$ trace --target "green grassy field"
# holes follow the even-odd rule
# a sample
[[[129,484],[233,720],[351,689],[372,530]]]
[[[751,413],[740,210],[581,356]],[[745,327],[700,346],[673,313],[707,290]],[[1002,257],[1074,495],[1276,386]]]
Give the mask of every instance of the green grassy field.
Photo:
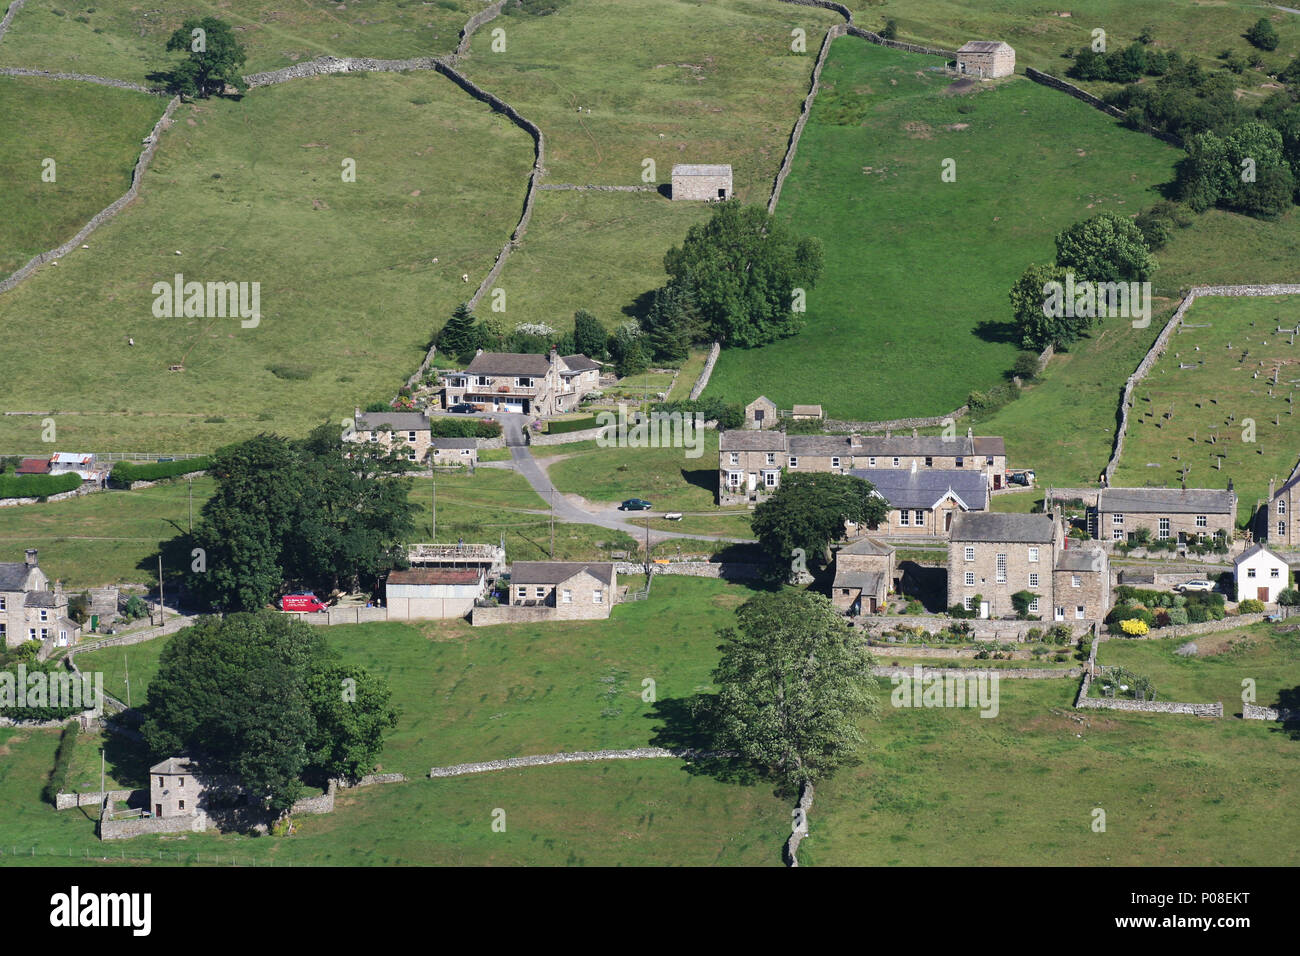
[[[54,83],[37,79],[0,77],[0,177],[7,185],[0,193],[0,278],[6,276],[35,256],[70,239],[91,217],[127,191],[142,141],[166,106],[161,99],[113,88]],[[54,182],[44,181],[45,159],[54,160]]]
[[[22,319],[30,334],[27,349],[0,357],[12,411],[53,412],[62,444],[98,450],[196,452],[267,429],[299,434],[323,420],[341,421],[354,407],[390,395],[421,359],[430,334],[467,294],[460,275],[486,272],[519,213],[532,150],[524,133],[435,74],[319,77],[257,91],[241,101],[207,101],[178,109],[174,127],[164,135],[138,203],[95,233],[90,250],[81,250],[0,297],[0,322]],[[261,282],[261,324],[247,329],[235,318],[155,318],[153,286],[179,272],[188,280]],[[0,446],[27,450],[39,440],[41,417],[6,416],[0,424]],[[98,329],[94,349],[68,349],[90,323]],[[342,182],[342,159],[356,159],[357,182]]]
[[[1018,78],[965,95],[946,95],[949,79],[928,69],[942,63],[936,58],[893,51],[847,37],[837,40],[823,72],[823,82],[776,214],[800,235],[820,235],[825,248],[825,275],[808,296],[808,324],[799,335],[760,349],[723,351],[705,395],[746,402],[762,392],[785,408],[797,402],[821,402],[831,416],[869,420],[944,413],[962,405],[970,391],[1002,382],[1018,350],[1011,328],[1008,289],[1029,263],[1053,258],[1053,235],[1073,222],[1104,211],[1135,212],[1159,198],[1156,187],[1169,181],[1180,152],[1149,137],[1125,130],[1103,114],[1042,86]],[[955,160],[956,181],[941,182],[941,163]]]
[[[810,865],[1007,866],[1295,865],[1300,859],[1296,843],[1273,835],[1294,832],[1291,811],[1300,774],[1300,752],[1285,735],[1260,722],[1111,712],[1080,715],[1070,709],[1078,685],[1072,680],[1000,681],[999,716],[987,720],[971,709],[904,709],[885,706],[882,722],[869,726],[861,763],[818,787],[808,838],[800,847],[800,861]],[[1092,832],[1094,808],[1106,812],[1106,832]]]
[[[716,507],[718,433],[707,429],[703,434],[703,450],[700,457],[688,459],[685,448],[601,448],[583,443],[563,447],[566,458],[551,465],[547,473],[560,491],[579,494],[591,501],[618,502],[631,497],[640,497],[651,501],[656,510],[721,512]]]
[[[1287,400],[1300,397],[1300,344],[1290,345],[1291,335],[1275,333],[1278,327],[1295,328],[1300,322],[1300,296],[1257,298],[1200,297],[1185,314],[1183,327],[1172,336],[1169,347],[1136,390],[1123,454],[1113,480],[1115,486],[1165,485],[1177,487],[1184,467],[1189,487],[1223,488],[1232,480],[1239,497],[1238,524],[1246,524],[1258,500],[1266,497],[1270,477],[1284,482],[1296,465],[1300,423]],[[1279,385],[1271,384],[1276,369]]]
[[[164,51],[167,38],[185,19],[215,16],[231,24],[248,55],[244,73],[270,70],[324,54],[401,58],[449,53],[456,48],[459,28],[485,4],[479,0],[442,0],[426,3],[380,0],[334,4],[283,4],[268,0],[215,0],[209,3],[188,0],[153,9],[128,0],[28,0],[0,44],[0,65],[101,75],[145,83],[150,72],[169,69],[181,56]]]
[[[1098,651],[1098,664],[1123,667],[1152,681],[1160,700],[1192,702],[1223,702],[1225,716],[1241,715],[1243,680],[1249,678],[1256,682],[1256,702],[1266,706],[1277,705],[1281,692],[1295,692],[1300,685],[1300,639],[1295,632],[1282,632],[1267,623],[1212,634],[1183,638],[1128,640],[1113,638],[1103,642]],[[1196,643],[1199,653],[1194,657],[1180,657],[1173,652],[1189,640]]]
[[[976,5],[956,0],[847,0],[859,26],[878,31],[889,18],[897,20],[900,39],[953,49],[971,39],[1001,39],[1016,49],[1017,70],[1029,65],[1061,76],[1069,64],[1060,57],[1066,49],[1089,46],[1094,28],[1105,28],[1111,50],[1130,44],[1145,26],[1153,27],[1157,45],[1212,61],[1225,48],[1244,56],[1256,52],[1241,35],[1262,16],[1270,17],[1282,40],[1276,52],[1261,54],[1267,64],[1284,63],[1300,44],[1300,16],[1246,2],[1205,2],[1201,0],[1088,0],[1055,7],[1030,0],[987,0]]]

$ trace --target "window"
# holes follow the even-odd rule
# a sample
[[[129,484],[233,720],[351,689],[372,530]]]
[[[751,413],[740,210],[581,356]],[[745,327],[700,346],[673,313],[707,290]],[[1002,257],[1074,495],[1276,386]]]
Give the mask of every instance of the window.
[[[963,606],[966,611],[974,610],[973,605],[973,596],[966,596],[963,600]]]
[[[775,453],[766,453],[766,464],[770,466],[775,464]]]
[[[1039,548],[1035,547],[1030,547],[1028,550],[1028,562],[1033,563],[1039,562]]]
[[[996,556],[996,583],[1007,583],[1007,557],[1005,553],[998,553]]]
[[[29,627],[28,630],[28,640],[37,640],[36,630],[37,629]]]
[[[899,513],[899,524],[903,527],[910,527],[910,511],[907,509],[902,509]]]
[[[892,467],[896,468],[900,466],[900,461],[899,457],[892,457]]]
[[[3,643],[6,637],[7,633],[7,626],[4,622],[0,622],[0,643]]]
[[[1085,607],[1082,605],[1077,605],[1075,611],[1075,618],[1081,620],[1085,618]]]
[[[994,460],[992,456],[988,456],[986,459],[986,466],[992,467],[994,463]]]
[[[914,511],[914,524],[918,527],[923,527],[925,522],[925,512],[918,509]]]
[[[734,452],[730,454],[730,464],[733,466],[739,466],[739,454]]]
[[[593,592],[593,604],[604,604],[603,595],[603,589],[597,587]]]
[[[831,464],[833,468],[840,468],[840,457],[832,457]]]
[[[408,453],[408,460],[413,462],[417,460],[417,453],[413,450]]]
[[[516,380],[517,387],[524,388],[529,388],[533,387],[533,379],[530,377],[518,377]]]
[[[796,468],[797,466],[798,460],[796,456],[790,456],[788,460],[789,466],[791,468]]]
[[[964,575],[964,585],[968,587],[973,587],[975,584],[975,573],[967,571]]]
[[[933,460],[932,456],[925,456],[925,467],[933,467]]]
[[[774,471],[769,471],[764,473],[764,483],[766,487],[771,488],[777,487],[778,473]]]
[[[158,781],[158,787],[165,787],[164,777],[159,776]]]
[[[417,439],[417,435],[416,431],[412,430],[407,432],[408,443],[415,443]]]
[[[178,800],[178,809],[182,811],[185,810],[185,800]]]
[[[45,622],[49,620],[48,611],[45,609],[40,609],[39,614],[39,619],[41,622]]]
[[[537,586],[535,589],[535,596],[540,599],[546,597],[546,588],[542,586]]]
[[[39,639],[43,642],[47,639],[49,630],[48,628],[39,628]]]
[[[6,603],[6,599],[4,596],[0,596],[0,611],[3,611],[7,609]]]
[[[572,589],[563,589],[562,594],[562,604],[572,604]]]
[[[1277,514],[1281,515],[1286,513],[1286,503],[1285,499],[1279,498],[1277,502]]]
[[[1112,522],[1113,526],[1122,526],[1124,523],[1124,513],[1116,513],[1112,515]]]
[[[1278,522],[1277,529],[1277,533],[1279,537],[1285,536],[1286,524],[1284,520]]]
[[[868,466],[872,468],[876,467],[876,457],[869,457],[868,462]]]
[[[964,559],[967,561],[973,561],[975,558],[975,548],[972,546],[966,546],[964,549]]]
[[[1195,527],[1202,528],[1208,527],[1207,515],[1197,515],[1195,519]]]
[[[490,386],[491,380],[489,377],[480,375],[475,377],[473,383],[476,386],[485,387]]]
[[[377,443],[379,437],[377,432],[371,432],[369,436],[369,441],[372,443]]]
[[[178,788],[184,789],[184,782],[185,778],[182,776],[178,778]]]
[[[1118,541],[1123,540],[1124,536],[1124,533],[1122,529],[1117,528],[1113,530],[1112,537],[1113,540]]]
[[[1035,597],[1029,602],[1028,609],[1028,613],[1038,613],[1039,609],[1039,597]]]
[[[955,458],[955,468],[962,468],[964,465],[964,461],[963,457],[959,456]]]
[[[1280,577],[1280,572],[1278,568],[1274,567],[1270,569],[1270,578],[1276,579]]]
[[[1252,579],[1256,577],[1256,568],[1250,566],[1247,570],[1247,577]]]
[[[1166,517],[1162,517],[1158,519],[1158,530],[1157,537],[1160,539],[1166,539],[1170,537],[1170,519]]]
[[[736,488],[740,486],[741,473],[737,472],[728,472],[728,485],[732,488]]]
[[[1028,576],[1028,586],[1031,588],[1035,588],[1039,586],[1039,573],[1030,573]]]
[[[1081,577],[1078,575],[1071,575],[1071,588],[1077,588],[1081,587]]]

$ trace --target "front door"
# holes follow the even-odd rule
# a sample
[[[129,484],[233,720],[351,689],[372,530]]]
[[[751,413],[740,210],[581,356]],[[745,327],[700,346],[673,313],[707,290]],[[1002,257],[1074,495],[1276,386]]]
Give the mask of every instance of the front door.
[[[993,486],[994,490],[999,490],[1002,486],[1002,475],[995,472],[993,475]]]
[[[990,615],[990,606],[989,602],[980,602],[979,617],[982,619],[988,619]]]
[[[1065,620],[1065,610],[1063,606],[1057,606],[1055,609],[1054,620],[1059,622]]]
[[[155,817],[162,817],[162,804],[155,804]]]
[[[952,514],[952,510],[945,511],[944,520],[944,528],[945,532],[949,532],[951,530]]]
[[[1269,602],[1269,591],[1268,587],[1257,587],[1257,599],[1262,602],[1267,603]]]

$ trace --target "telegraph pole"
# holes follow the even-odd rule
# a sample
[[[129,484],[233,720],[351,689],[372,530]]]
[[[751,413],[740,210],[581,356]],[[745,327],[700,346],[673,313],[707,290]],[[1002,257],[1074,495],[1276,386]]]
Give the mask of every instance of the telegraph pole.
[[[555,491],[554,485],[552,483],[550,498],[550,559],[554,560],[554,535],[555,503],[554,499]]]
[[[436,542],[436,480],[431,464],[431,542]]]
[[[165,610],[163,586],[163,579],[161,553],[158,558],[159,601],[159,621],[160,625],[165,623]]]
[[[192,484],[192,476],[188,478],[189,502],[189,531],[192,536],[193,530],[193,507]]]

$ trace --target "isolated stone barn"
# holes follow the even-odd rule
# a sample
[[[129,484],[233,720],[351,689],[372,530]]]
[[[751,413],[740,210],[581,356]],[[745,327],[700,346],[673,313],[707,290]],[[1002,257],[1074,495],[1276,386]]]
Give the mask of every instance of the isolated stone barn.
[[[730,165],[706,165],[678,164],[672,168],[671,200],[692,200],[717,201],[732,198],[732,169]]]
[[[976,41],[968,41],[957,52],[957,69],[958,73],[989,79],[1012,75],[1015,67],[1015,52],[1011,46],[1001,41]]]

